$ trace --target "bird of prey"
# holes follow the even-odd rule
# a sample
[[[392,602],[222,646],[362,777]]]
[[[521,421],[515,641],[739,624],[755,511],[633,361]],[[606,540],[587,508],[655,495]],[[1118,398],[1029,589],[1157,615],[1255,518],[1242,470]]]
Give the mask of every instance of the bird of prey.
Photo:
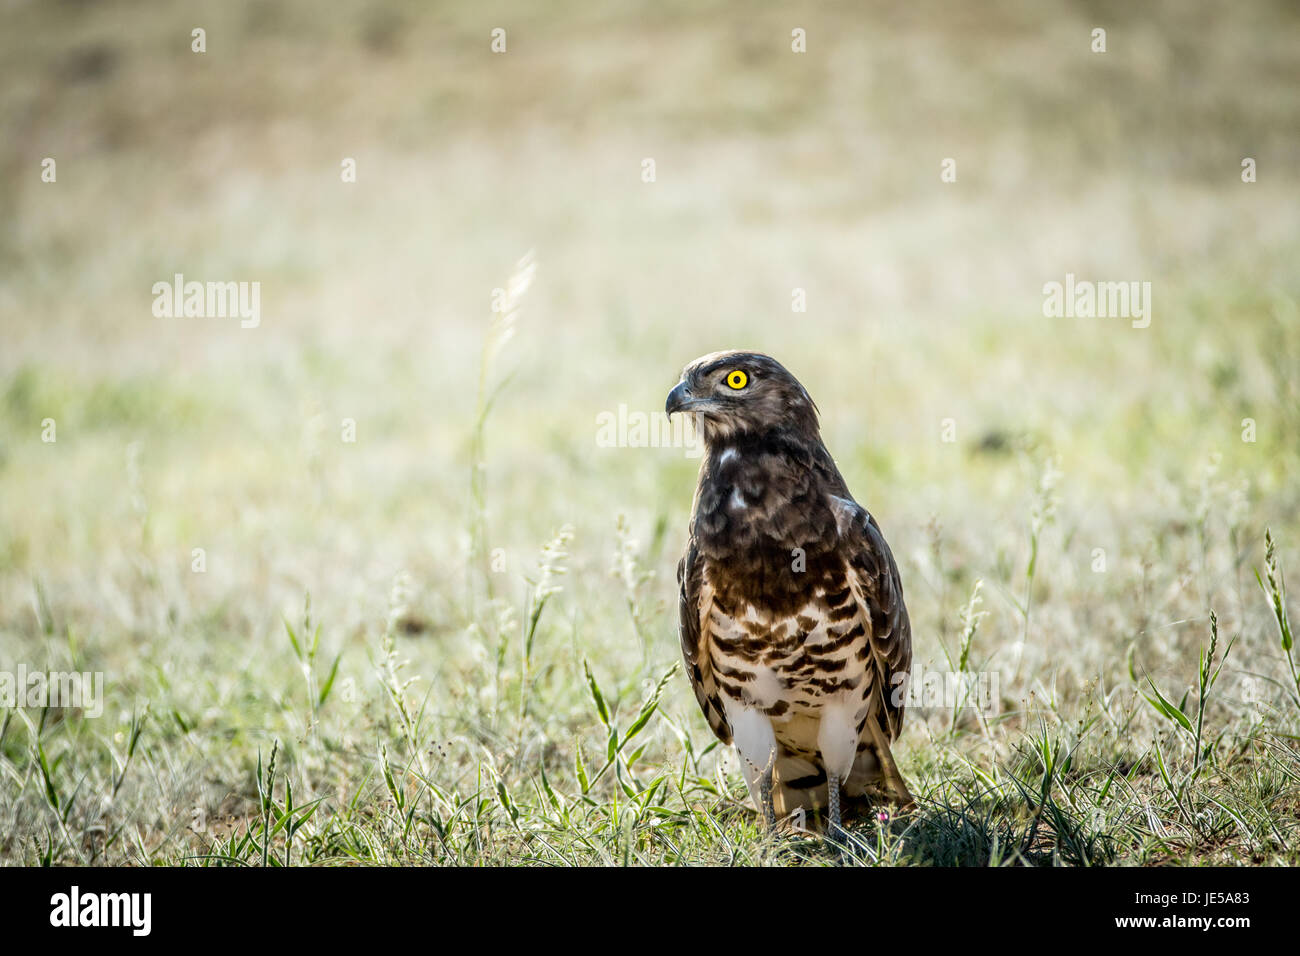
[[[821,815],[829,835],[839,834],[846,813],[883,798],[909,807],[914,802],[889,750],[904,719],[901,686],[911,665],[911,635],[898,569],[875,519],[852,496],[820,437],[817,407],[802,384],[772,357],[753,352],[727,351],[706,355],[689,364],[667,398],[665,412],[692,414],[705,444],[686,548],[678,568],[681,646],[695,695],[715,735],[736,748],[750,794],[771,829],[779,817]]]

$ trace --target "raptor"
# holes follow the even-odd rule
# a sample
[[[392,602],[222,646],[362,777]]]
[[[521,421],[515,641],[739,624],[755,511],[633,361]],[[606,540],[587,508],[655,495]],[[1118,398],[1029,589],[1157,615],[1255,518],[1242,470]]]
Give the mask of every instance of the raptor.
[[[848,813],[882,799],[909,806],[914,802],[890,751],[903,723],[903,685],[911,665],[911,633],[897,564],[873,516],[854,500],[820,436],[818,409],[804,386],[775,359],[756,352],[726,351],[703,356],[688,365],[666,399],[666,412],[692,414],[705,445],[685,551],[678,568],[681,646],[695,695],[715,735],[735,747],[750,794],[770,828],[786,815],[820,818],[830,834],[838,834]]]

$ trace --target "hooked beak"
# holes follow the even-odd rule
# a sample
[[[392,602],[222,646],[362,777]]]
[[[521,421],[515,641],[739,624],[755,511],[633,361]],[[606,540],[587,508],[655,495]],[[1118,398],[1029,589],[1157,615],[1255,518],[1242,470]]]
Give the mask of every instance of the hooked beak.
[[[692,396],[684,380],[676,385],[668,394],[665,407],[666,414],[670,415],[676,412],[688,410],[692,404]]]

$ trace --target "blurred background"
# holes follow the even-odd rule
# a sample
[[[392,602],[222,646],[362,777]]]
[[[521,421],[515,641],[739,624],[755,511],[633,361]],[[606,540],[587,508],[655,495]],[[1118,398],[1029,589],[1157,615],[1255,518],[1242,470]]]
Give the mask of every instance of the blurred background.
[[[307,592],[328,653],[366,694],[377,636],[396,613],[404,650],[451,734],[486,723],[461,696],[487,695],[496,628],[539,576],[538,550],[567,524],[573,535],[539,653],[567,675],[586,656],[610,679],[637,682],[676,659],[676,565],[698,464],[678,449],[599,446],[601,412],[659,412],[684,363],[711,350],[741,347],[772,353],[806,384],[822,410],[824,435],[857,498],[876,514],[901,563],[920,659],[937,659],[976,578],[985,580],[983,650],[1013,697],[1050,673],[1064,691],[1121,671],[1130,652],[1154,672],[1190,673],[1208,606],[1233,630],[1264,626],[1254,578],[1268,525],[1295,566],[1300,445],[1300,8],[1289,2],[774,4],[713,3],[103,2],[2,0],[0,33],[0,659],[107,671],[110,715],[161,700],[226,741],[302,730],[281,617],[299,618]],[[1077,278],[1152,283],[1151,322],[1043,316],[1043,285]],[[188,280],[260,282],[261,320],[154,316],[152,285],[179,272]],[[492,299],[531,249],[537,270],[499,350]],[[700,730],[684,680],[670,686],[670,711]],[[575,706],[556,690],[553,733]],[[229,786],[218,756],[205,785]]]

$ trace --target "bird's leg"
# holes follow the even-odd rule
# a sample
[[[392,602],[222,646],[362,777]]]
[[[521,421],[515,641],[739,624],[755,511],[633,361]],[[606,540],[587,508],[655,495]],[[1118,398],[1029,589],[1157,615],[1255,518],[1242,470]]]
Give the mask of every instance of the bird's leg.
[[[855,713],[841,700],[823,703],[818,731],[818,747],[827,784],[827,803],[826,840],[833,846],[841,846],[845,835],[842,828],[841,811],[841,785],[850,775],[857,754],[858,731],[854,721]]]
[[[837,775],[830,772],[827,776],[828,798],[828,821],[826,833],[828,842],[834,845],[839,846],[842,830],[840,781]]]
[[[776,819],[773,796],[774,760],[769,762],[761,774],[759,780],[759,795],[760,809],[767,828],[769,832],[774,832],[776,827]]]
[[[726,705],[726,715],[732,729],[734,744],[742,762],[742,771],[751,796],[770,831],[776,827],[773,796],[774,770],[777,752],[777,745],[770,720],[760,709],[737,702],[730,702]]]

